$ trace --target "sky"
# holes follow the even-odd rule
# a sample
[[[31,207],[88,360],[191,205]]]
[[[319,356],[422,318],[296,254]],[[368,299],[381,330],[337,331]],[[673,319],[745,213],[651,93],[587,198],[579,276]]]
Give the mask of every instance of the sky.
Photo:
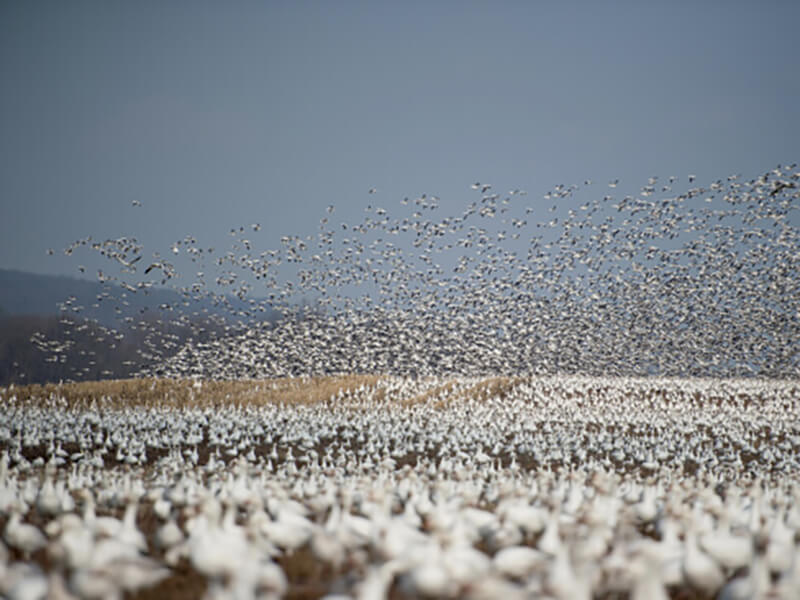
[[[135,236],[148,250],[164,251],[173,242],[191,234],[204,246],[229,247],[231,229],[259,222],[258,247],[276,248],[282,234],[312,235],[331,204],[339,221],[361,220],[366,205],[394,206],[405,196],[436,194],[444,211],[457,215],[474,197],[468,187],[477,180],[502,189],[523,188],[535,199],[556,185],[617,179],[639,186],[650,176],[696,174],[700,183],[739,173],[753,178],[777,165],[800,161],[800,81],[798,77],[800,2],[783,2],[468,2],[221,2],[3,1],[0,9],[0,267],[78,276],[77,261],[60,251],[78,238]]]

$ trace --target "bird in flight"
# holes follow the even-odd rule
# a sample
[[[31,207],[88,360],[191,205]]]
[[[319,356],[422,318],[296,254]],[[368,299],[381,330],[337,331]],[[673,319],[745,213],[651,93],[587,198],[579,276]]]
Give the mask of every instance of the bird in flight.
[[[790,182],[778,181],[775,185],[772,191],[768,194],[773,197],[778,194],[781,190],[795,188],[796,186],[794,182]]]

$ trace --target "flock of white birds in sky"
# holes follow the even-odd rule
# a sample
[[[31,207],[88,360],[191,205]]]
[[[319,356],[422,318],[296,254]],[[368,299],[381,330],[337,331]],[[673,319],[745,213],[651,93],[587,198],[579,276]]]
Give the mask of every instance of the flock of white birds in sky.
[[[800,172],[795,164],[779,166],[751,180],[734,174],[699,187],[693,177],[648,178],[646,184],[626,194],[618,179],[602,184],[560,185],[536,198],[517,188],[504,194],[479,181],[468,187],[462,212],[445,215],[439,197],[423,194],[415,198],[387,199],[374,187],[362,222],[336,222],[336,208],[329,205],[315,235],[282,235],[278,248],[263,250],[259,223],[232,228],[232,247],[224,252],[208,248],[190,234],[148,257],[135,237],[76,240],[64,252],[96,251],[109,260],[98,276],[112,291],[98,301],[126,303],[134,294],[145,295],[161,284],[180,292],[180,304],[153,306],[162,327],[127,314],[117,330],[101,333],[111,341],[126,327],[142,327],[154,340],[141,355],[141,374],[230,378],[362,372],[415,376],[436,375],[553,374],[796,377],[800,371],[800,302],[798,206]],[[227,317],[212,336],[196,321],[215,303]],[[178,349],[164,324],[184,327],[193,341]],[[65,318],[75,318],[78,307],[67,304]]]

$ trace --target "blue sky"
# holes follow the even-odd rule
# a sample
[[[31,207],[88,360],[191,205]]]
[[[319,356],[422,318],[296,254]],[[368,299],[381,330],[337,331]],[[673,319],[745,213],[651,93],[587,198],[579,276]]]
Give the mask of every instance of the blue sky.
[[[328,205],[336,205],[336,220],[359,221],[367,204],[393,206],[405,196],[437,194],[443,211],[457,215],[472,199],[469,184],[487,180],[500,189],[524,188],[536,199],[556,184],[619,178],[638,188],[650,175],[695,175],[704,183],[738,172],[751,178],[779,164],[800,160],[800,80],[798,76],[800,3],[790,2],[82,2],[5,1],[0,12],[0,267],[77,275],[77,261],[59,253],[76,238],[135,235],[148,251],[167,249],[172,242],[192,234],[203,246],[228,247],[230,229],[259,222],[258,248],[277,248],[281,234],[313,234]]]

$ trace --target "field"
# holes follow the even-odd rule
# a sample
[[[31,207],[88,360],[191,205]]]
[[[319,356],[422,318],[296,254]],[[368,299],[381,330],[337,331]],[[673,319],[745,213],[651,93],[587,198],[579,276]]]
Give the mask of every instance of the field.
[[[588,2],[561,12],[559,2],[516,2],[406,3],[324,2],[251,2],[230,12],[196,2],[0,3],[0,116],[0,198],[0,600],[500,599],[599,600],[800,599],[800,161],[800,123],[795,108],[798,3],[648,3],[618,12]]]
[[[800,384],[788,380],[570,377],[414,378],[354,376],[226,381],[144,379],[0,388],[0,530],[0,593],[10,598],[69,597],[96,598],[293,598],[342,597],[371,598],[799,598],[800,464]]]

